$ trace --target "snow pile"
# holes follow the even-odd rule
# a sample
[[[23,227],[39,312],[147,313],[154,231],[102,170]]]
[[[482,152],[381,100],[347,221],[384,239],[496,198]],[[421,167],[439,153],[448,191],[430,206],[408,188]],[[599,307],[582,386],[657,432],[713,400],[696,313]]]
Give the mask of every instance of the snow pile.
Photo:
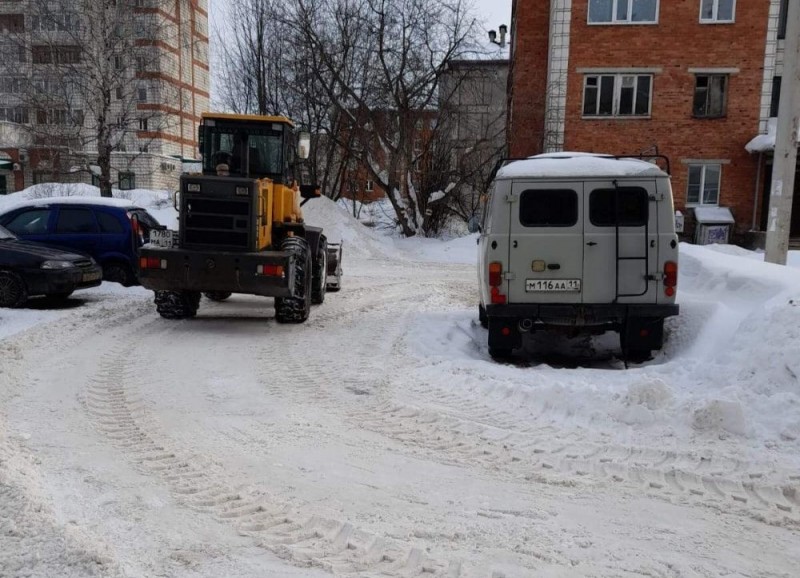
[[[45,183],[32,186],[19,192],[0,197],[0,211],[7,211],[22,203],[34,200],[45,202],[49,200],[62,200],[66,197],[100,197],[99,187],[80,183]],[[172,205],[171,193],[164,191],[158,191],[141,189],[123,191],[113,190],[113,198],[125,200],[138,207],[161,209]]]

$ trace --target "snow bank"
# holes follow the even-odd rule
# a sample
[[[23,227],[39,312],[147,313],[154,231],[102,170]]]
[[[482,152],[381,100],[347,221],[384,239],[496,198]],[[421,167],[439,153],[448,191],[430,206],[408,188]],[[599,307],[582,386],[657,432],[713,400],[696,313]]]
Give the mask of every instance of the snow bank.
[[[555,178],[572,177],[581,178],[604,177],[645,176],[667,176],[657,165],[638,159],[619,159],[605,155],[599,155],[588,153],[564,152],[539,155],[522,160],[514,161],[501,168],[496,175],[496,179],[507,179],[528,177],[545,178]]]

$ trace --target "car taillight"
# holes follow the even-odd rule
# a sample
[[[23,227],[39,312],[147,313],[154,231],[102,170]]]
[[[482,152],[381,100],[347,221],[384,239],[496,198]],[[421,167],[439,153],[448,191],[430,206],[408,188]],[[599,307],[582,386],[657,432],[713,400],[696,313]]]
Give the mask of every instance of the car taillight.
[[[256,274],[261,276],[265,276],[282,277],[284,272],[284,267],[280,265],[270,264],[265,264],[263,265],[258,265],[256,270]]]
[[[128,213],[128,217],[131,223],[131,226],[134,237],[139,240],[140,244],[144,244],[145,238],[143,227],[139,221],[138,216],[134,213]]]
[[[678,267],[677,262],[669,261],[664,264],[664,288],[665,295],[671,297],[675,295],[677,283],[678,271]]]
[[[139,261],[140,269],[167,269],[167,260],[154,257],[141,257]]]

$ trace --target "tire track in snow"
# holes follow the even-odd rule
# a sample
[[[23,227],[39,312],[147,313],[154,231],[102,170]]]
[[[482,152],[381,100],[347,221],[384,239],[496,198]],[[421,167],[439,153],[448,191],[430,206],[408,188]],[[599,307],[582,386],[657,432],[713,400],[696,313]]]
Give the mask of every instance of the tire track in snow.
[[[295,506],[269,496],[268,489],[255,486],[241,487],[230,483],[224,473],[203,457],[183,452],[158,439],[157,428],[149,417],[146,404],[137,393],[134,385],[138,373],[130,354],[135,348],[135,343],[161,331],[159,320],[140,323],[129,332],[136,337],[121,337],[103,354],[95,375],[88,380],[82,402],[96,429],[125,454],[139,472],[159,478],[168,486],[178,502],[191,509],[233,526],[242,535],[251,537],[257,545],[298,566],[312,565],[342,576],[364,574],[389,577],[425,576],[462,577],[461,562],[434,560],[420,548],[361,531],[345,521],[326,518],[306,512],[304,506]]]

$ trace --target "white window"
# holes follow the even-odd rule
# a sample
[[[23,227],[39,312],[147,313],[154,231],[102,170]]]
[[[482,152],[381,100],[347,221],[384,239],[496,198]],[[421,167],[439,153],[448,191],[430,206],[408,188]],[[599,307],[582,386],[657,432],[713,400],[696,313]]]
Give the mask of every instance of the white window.
[[[689,174],[687,192],[687,204],[694,205],[718,205],[721,179],[721,164],[696,164],[694,165],[689,165]]]
[[[653,23],[657,22],[659,4],[657,0],[589,0],[588,23],[593,24]]]
[[[700,23],[729,23],[734,21],[735,13],[735,0],[701,0],[701,4]]]
[[[146,102],[147,100],[147,89],[143,87],[139,87],[141,88],[138,88],[138,101],[142,102]]]
[[[372,180],[367,180],[366,183],[365,190],[368,192],[373,192],[374,188],[374,185]]]
[[[630,117],[648,117],[651,112],[652,88],[652,75],[633,75],[618,74],[614,75],[589,75],[585,76],[583,117],[597,116],[606,117],[615,117],[619,116]]]
[[[148,119],[146,118],[140,118],[139,121],[139,130],[142,131],[147,131],[148,129]]]

